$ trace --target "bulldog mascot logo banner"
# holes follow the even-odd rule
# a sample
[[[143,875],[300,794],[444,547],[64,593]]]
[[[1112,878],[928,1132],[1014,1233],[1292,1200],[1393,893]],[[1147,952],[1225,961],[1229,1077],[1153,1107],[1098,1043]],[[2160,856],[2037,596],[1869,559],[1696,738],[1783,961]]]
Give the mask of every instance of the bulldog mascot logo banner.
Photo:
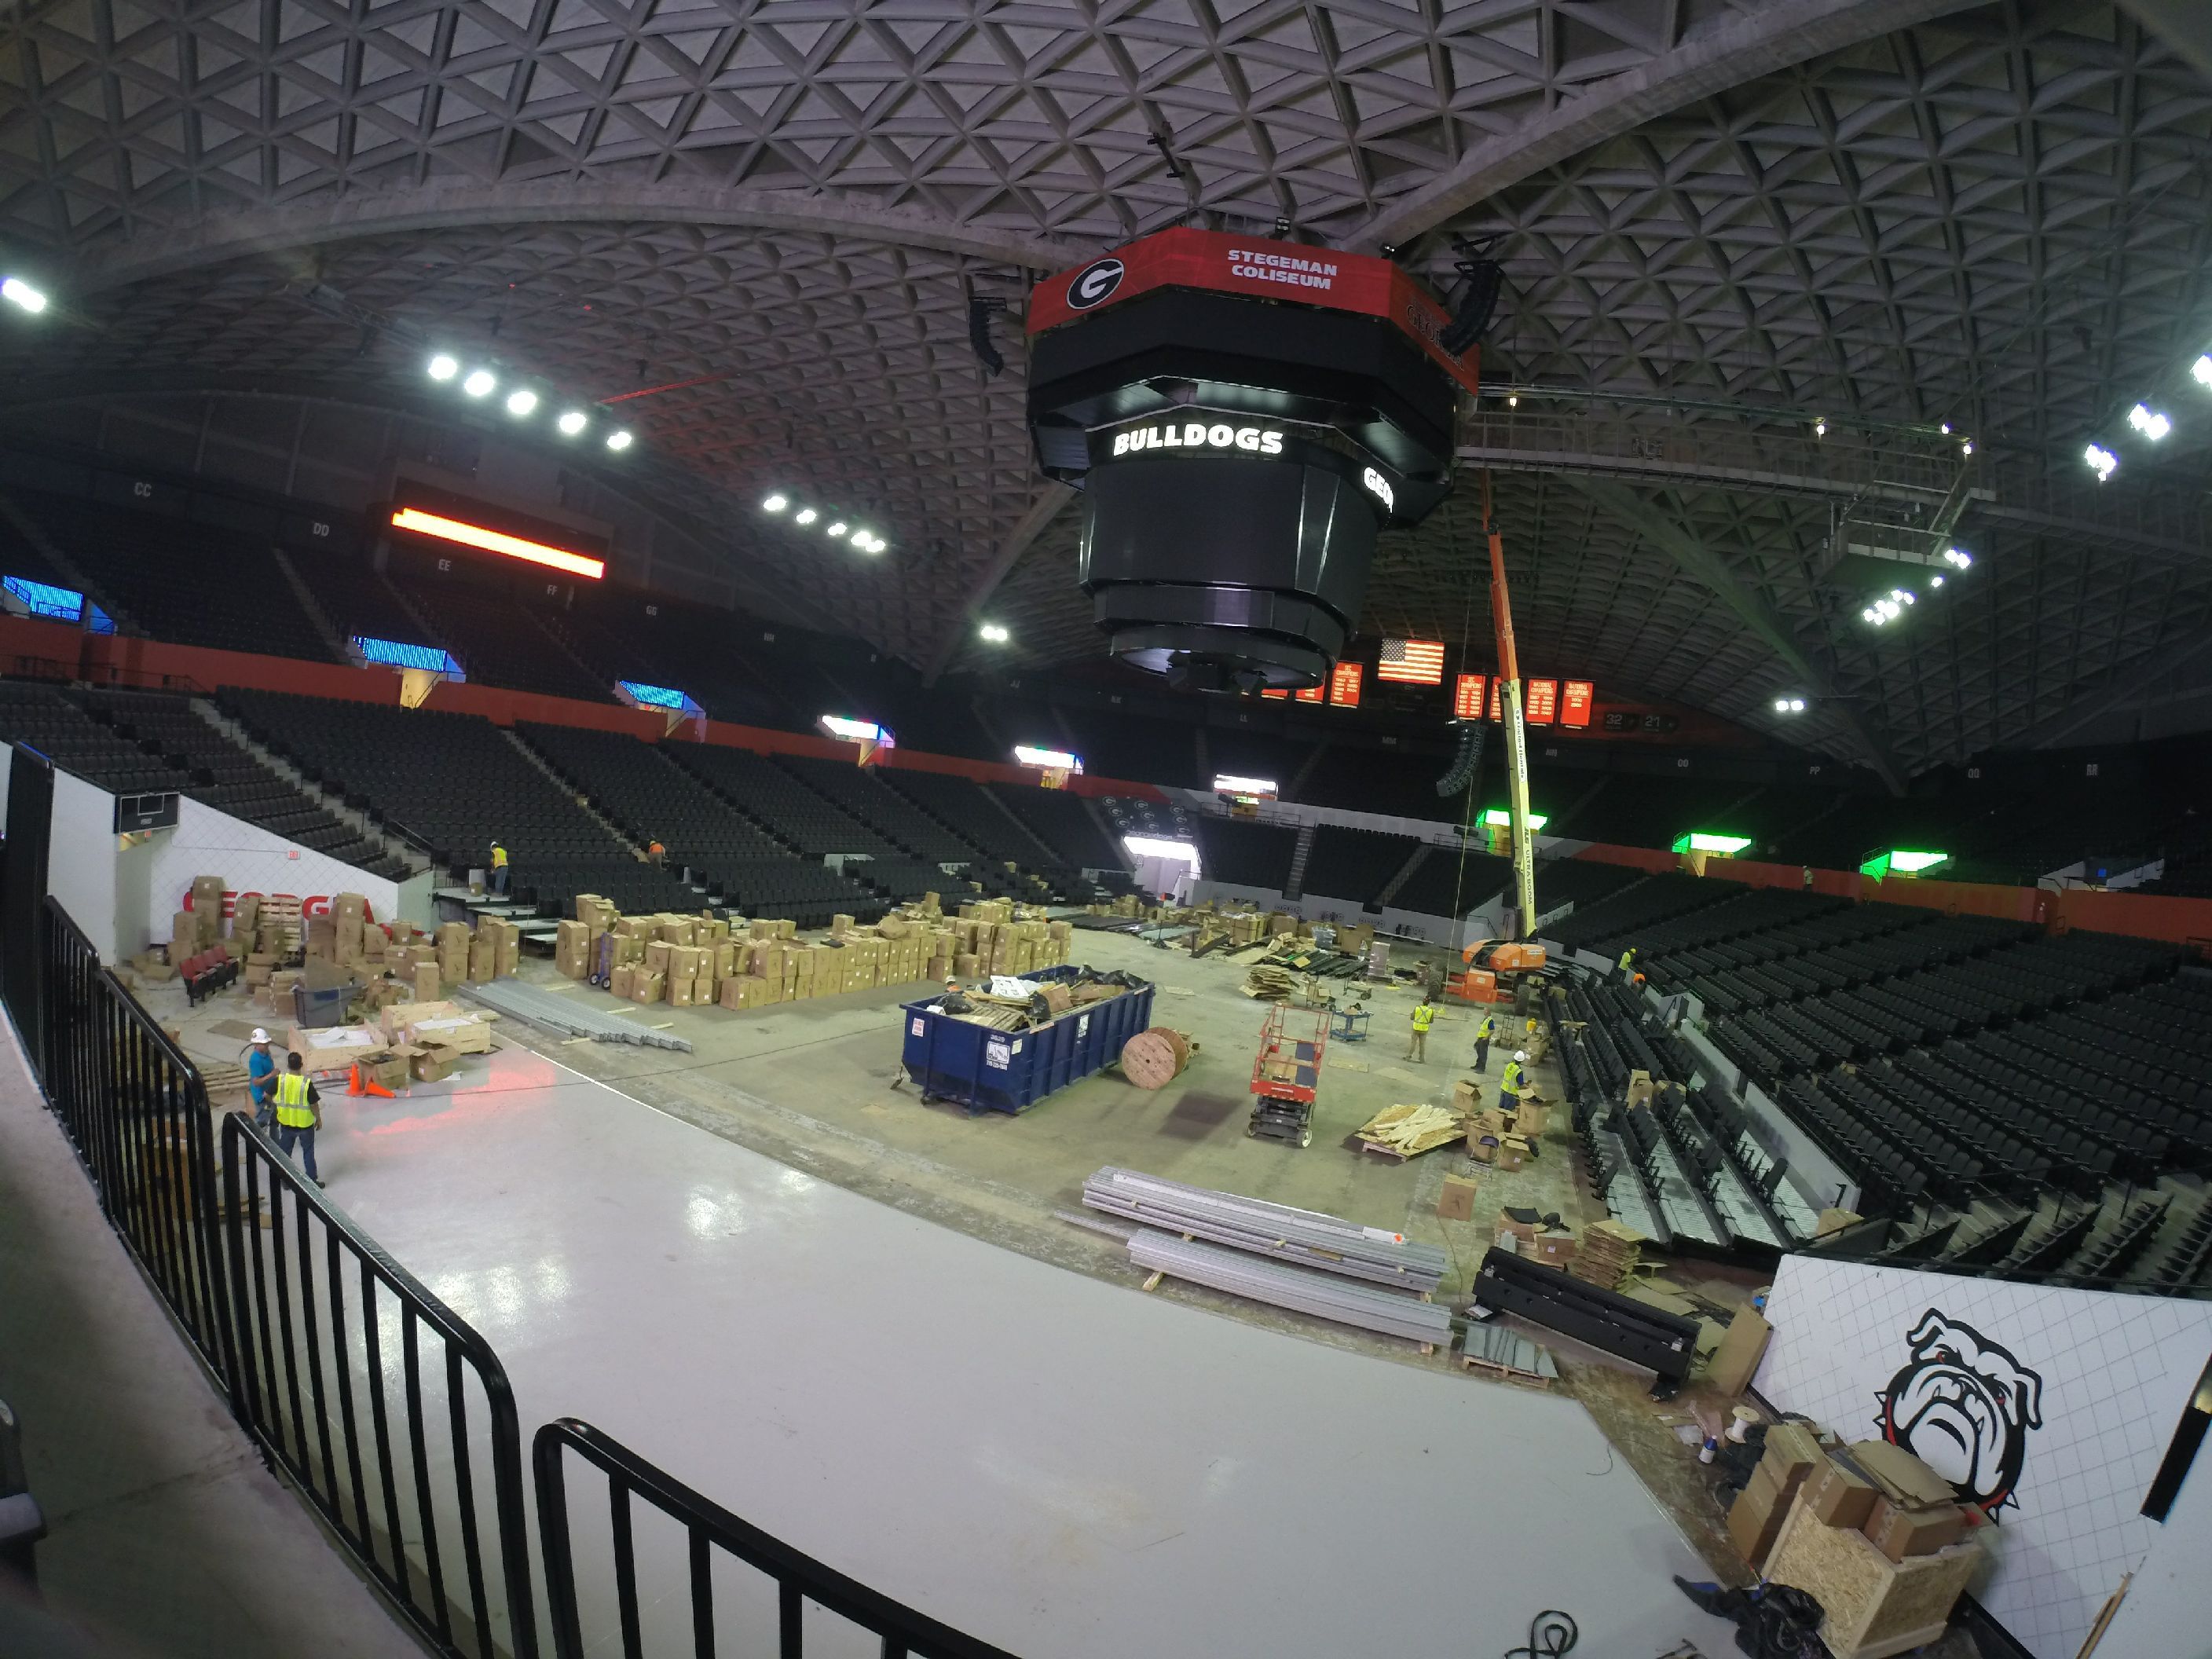
[[[2025,1465],[2029,1433],[2041,1427],[2042,1377],[2021,1364],[2012,1352],[1972,1327],[1930,1307],[1909,1334],[1910,1358],[1877,1395],[1880,1409],[1875,1423],[1885,1438],[1911,1452],[1953,1484],[1962,1501],[1978,1506],[1991,1517],[2013,1500]]]

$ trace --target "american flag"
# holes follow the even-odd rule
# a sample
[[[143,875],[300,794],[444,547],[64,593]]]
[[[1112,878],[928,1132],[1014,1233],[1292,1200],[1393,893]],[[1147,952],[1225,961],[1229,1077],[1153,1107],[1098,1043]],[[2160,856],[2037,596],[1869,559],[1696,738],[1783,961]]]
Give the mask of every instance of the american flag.
[[[1387,637],[1382,641],[1378,666],[1378,679],[1426,685],[1440,685],[1443,669],[1445,647],[1443,642]]]

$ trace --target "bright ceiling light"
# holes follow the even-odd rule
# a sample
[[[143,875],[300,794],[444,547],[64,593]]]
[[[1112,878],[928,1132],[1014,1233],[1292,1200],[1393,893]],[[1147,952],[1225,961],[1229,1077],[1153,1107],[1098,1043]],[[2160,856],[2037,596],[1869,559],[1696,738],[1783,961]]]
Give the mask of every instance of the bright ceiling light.
[[[48,301],[44,293],[15,276],[0,280],[0,295],[28,313],[39,314],[47,307]]]
[[[795,522],[803,526],[811,525],[815,522],[818,516],[817,511],[811,507],[805,507],[800,509],[795,516]]]
[[[452,380],[459,372],[459,364],[452,356],[441,353],[432,357],[427,366],[427,373],[432,380],[441,382]]]
[[[781,513],[786,509],[788,504],[787,499],[781,491],[769,495],[762,502],[763,510],[773,514]]]
[[[833,538],[843,538],[847,533],[848,527],[843,520],[836,520],[826,526],[825,534]]]
[[[1942,574],[1936,574],[1930,576],[1931,586],[1937,588],[1943,586],[1946,580]]]
[[[527,416],[535,410],[539,401],[537,392],[527,388],[521,388],[510,394],[505,404],[509,414],[517,417]]]
[[[866,549],[872,549],[875,540],[872,532],[864,526],[854,528],[851,533],[851,538],[854,544]]]
[[[562,413],[556,422],[557,429],[564,435],[573,437],[581,434],[587,423],[587,416],[580,410],[571,410]]]
[[[1964,550],[1954,545],[1947,548],[1942,556],[1944,562],[1960,570],[1969,568],[1972,562],[1972,556]]]
[[[1974,452],[1974,443],[1970,438],[1961,441],[1961,449],[1962,456],[1971,458]]]
[[[2118,459],[2113,453],[2095,443],[2087,445],[2083,453],[2084,461],[2096,475],[2100,483],[2107,481],[2118,466]]]
[[[1827,424],[1824,416],[1816,416],[1814,424],[1814,428],[1816,437],[1824,438],[1827,430]]]
[[[495,388],[497,382],[495,376],[488,370],[480,368],[471,373],[462,383],[462,389],[471,397],[481,398],[489,394]]]
[[[2192,365],[2191,374],[2197,383],[2212,389],[2212,354],[2201,355]]]
[[[1805,701],[1802,698],[1791,698],[1790,702],[1790,713],[1803,713],[1807,706]]]
[[[2128,421],[2131,428],[2153,442],[2160,441],[2171,432],[2172,425],[2170,418],[2163,413],[2151,410],[2139,402],[2129,411]]]
[[[1952,429],[1948,422],[1940,423],[1940,431],[1944,435],[1949,435]]]
[[[1883,619],[1880,613],[1872,605],[1863,610],[1862,614],[1863,620],[1872,625],[1880,625]]]
[[[626,430],[617,430],[610,433],[606,440],[606,447],[611,450],[617,453],[627,450],[634,443],[633,434]]]
[[[1004,643],[1008,641],[1010,635],[1008,629],[1000,624],[986,623],[981,626],[980,634],[984,641],[993,643]]]

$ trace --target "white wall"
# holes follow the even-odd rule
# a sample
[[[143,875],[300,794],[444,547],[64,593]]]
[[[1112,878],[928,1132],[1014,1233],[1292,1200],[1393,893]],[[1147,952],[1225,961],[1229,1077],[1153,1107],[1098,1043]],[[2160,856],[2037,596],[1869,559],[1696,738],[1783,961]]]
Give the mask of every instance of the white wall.
[[[2175,1659],[2206,1652],[2205,1568],[2212,1560],[2212,1481],[2201,1468],[2184,1487],[2185,1504],[2164,1527],[2139,1515],[2140,1505],[2212,1350],[2212,1304],[1996,1281],[1788,1255],[1779,1267],[1766,1314],[1776,1331],[1756,1377],[1759,1390],[1779,1408],[1802,1413],[1848,1439],[1881,1437],[1885,1415],[1899,1425],[1894,1437],[1954,1481],[1988,1496],[2006,1485],[1973,1474],[2002,1467],[2004,1446],[2018,1448],[2018,1475],[1985,1534],[1996,1565],[1978,1598],[2038,1659],[2073,1659],[2104,1603],[2128,1573],[2151,1565],[2150,1579],[2188,1559],[2190,1580],[2175,1589],[2144,1583],[2148,1609],[2135,1617],[2142,1631],[2188,1632],[2175,1645],[2103,1645],[2098,1659]],[[1893,1411],[1882,1401],[1894,1390],[1901,1401]]]
[[[2203,1445],[2165,1522],[2159,1523],[2148,1560],[2138,1570],[2127,1597],[2096,1652],[2096,1659],[2212,1659],[2212,1628],[2208,1628],[2207,1563],[2212,1563],[2212,1440]]]
[[[378,921],[400,917],[427,923],[428,915],[412,915],[402,906],[400,885],[312,850],[186,797],[180,801],[178,828],[155,835],[144,911],[138,914],[139,941],[132,949],[143,950],[149,939],[168,939],[175,911],[183,908],[196,874],[221,875],[229,893],[289,894],[301,898],[309,915],[326,907],[328,897],[340,892],[362,893]],[[414,908],[427,909],[427,892],[418,897]]]
[[[106,963],[144,948],[135,915],[125,916],[118,909],[118,837],[114,830],[114,796],[58,768],[54,774],[48,873],[49,889]]]

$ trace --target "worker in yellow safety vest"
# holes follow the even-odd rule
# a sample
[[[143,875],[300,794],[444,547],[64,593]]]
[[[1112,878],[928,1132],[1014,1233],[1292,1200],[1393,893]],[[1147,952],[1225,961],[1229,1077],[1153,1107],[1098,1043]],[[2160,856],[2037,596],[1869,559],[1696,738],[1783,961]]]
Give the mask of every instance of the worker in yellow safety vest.
[[[1407,1057],[1410,1061],[1425,1062],[1425,1040],[1436,1012],[1425,995],[1413,1010],[1411,1042]]]
[[[1482,1018],[1474,1034],[1475,1054],[1474,1068],[1478,1073],[1486,1073],[1488,1050],[1496,1033],[1494,1016],[1486,1012]]]
[[[1509,1111],[1517,1109],[1523,1085],[1523,1066],[1527,1060],[1526,1050],[1516,1050],[1503,1072],[1499,1086],[1499,1103],[1501,1108]]]
[[[288,1054],[288,1071],[276,1079],[275,1092],[277,1146],[283,1155],[291,1156],[296,1143],[300,1150],[301,1165],[307,1178],[319,1186],[314,1146],[315,1132],[320,1120],[319,1097],[313,1083],[305,1075],[301,1057],[296,1052]]]
[[[1629,947],[1621,953],[1617,964],[1617,977],[1623,984],[1627,981],[1636,954],[1634,947]]]
[[[507,895],[509,878],[509,854],[501,843],[495,840],[490,843],[490,885],[492,893],[503,898]]]

